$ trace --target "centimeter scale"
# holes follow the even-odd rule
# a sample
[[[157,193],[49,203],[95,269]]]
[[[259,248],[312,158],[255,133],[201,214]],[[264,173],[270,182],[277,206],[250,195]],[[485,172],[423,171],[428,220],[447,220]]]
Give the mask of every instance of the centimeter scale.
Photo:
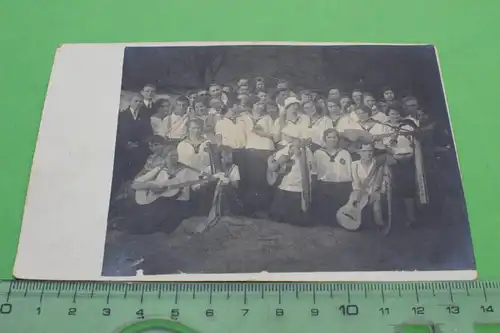
[[[0,282],[0,333],[89,333],[159,333],[164,332],[185,333],[308,332],[370,333],[395,332],[410,333],[437,332],[448,333],[485,333],[500,332],[500,282],[473,281],[469,282],[375,283],[150,283],[85,283],[17,281]]]

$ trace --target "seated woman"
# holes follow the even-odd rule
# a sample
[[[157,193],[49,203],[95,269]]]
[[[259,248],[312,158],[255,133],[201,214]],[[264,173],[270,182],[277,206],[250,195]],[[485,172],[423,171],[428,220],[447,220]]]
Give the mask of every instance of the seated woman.
[[[336,214],[339,208],[346,204],[352,191],[351,156],[348,151],[339,147],[339,133],[334,129],[326,129],[323,135],[324,146],[314,152],[314,157],[317,173],[317,180],[313,195],[313,206],[318,222],[331,225],[334,223]]]
[[[384,124],[377,124],[372,128],[371,133],[375,135],[391,135],[385,137],[381,140],[391,155],[395,159],[396,163],[391,166],[391,170],[393,181],[392,181],[395,197],[403,198],[405,208],[407,224],[410,225],[414,223],[416,219],[415,214],[415,205],[414,200],[416,192],[416,187],[415,162],[413,156],[413,148],[412,141],[404,134],[412,131],[411,127],[407,125],[402,125],[402,116],[401,118],[402,108],[397,104],[393,103],[388,105],[388,121]]]
[[[172,186],[188,182],[199,181],[199,174],[189,169],[183,167],[178,161],[177,149],[172,146],[165,149],[166,160],[164,166],[159,166],[144,174],[136,178],[132,184],[132,189],[136,191],[136,201],[138,194],[144,194],[149,197],[150,203],[144,204],[136,204],[130,211],[126,218],[127,222],[127,228],[131,234],[148,234],[156,232],[170,233],[176,230],[183,220],[191,216],[192,209],[190,200],[194,191],[200,188],[201,182],[179,188],[172,187]],[[169,193],[165,193],[171,185]]]
[[[289,124],[282,130],[283,138],[287,143],[285,147],[276,152],[268,167],[272,171],[277,172],[281,169],[283,170],[282,174],[277,184],[277,188],[274,197],[270,210],[270,217],[274,220],[299,226],[306,226],[310,224],[308,207],[310,199],[307,192],[311,187],[312,175],[316,174],[315,170],[312,152],[307,148],[302,147],[300,128],[297,125]]]

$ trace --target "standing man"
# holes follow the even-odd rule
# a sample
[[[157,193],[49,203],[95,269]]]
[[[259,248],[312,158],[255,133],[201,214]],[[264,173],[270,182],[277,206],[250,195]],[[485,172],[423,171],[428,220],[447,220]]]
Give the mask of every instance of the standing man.
[[[156,90],[156,86],[152,84],[146,84],[143,88],[140,93],[142,95],[143,99],[143,108],[149,116],[153,115],[156,111],[155,102]]]
[[[148,140],[153,133],[151,122],[151,117],[143,107],[143,99],[142,94],[135,94],[131,96],[129,106],[123,111],[119,113],[118,118],[117,134],[115,148],[115,157],[111,195],[113,196],[123,183],[132,180],[140,172],[146,161],[149,155],[149,151]]]

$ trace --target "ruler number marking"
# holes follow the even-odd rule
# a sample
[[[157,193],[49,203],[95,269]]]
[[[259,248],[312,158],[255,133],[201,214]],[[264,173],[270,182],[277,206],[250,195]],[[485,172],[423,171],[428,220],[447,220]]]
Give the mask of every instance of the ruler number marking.
[[[76,316],[77,312],[77,309],[75,308],[69,308],[68,311],[68,315],[71,316]]]
[[[389,308],[385,307],[386,308],[379,308],[379,312],[380,312],[382,316],[386,316],[390,314],[390,312]]]
[[[170,314],[170,318],[174,320],[177,320],[180,314],[180,313],[179,309],[172,309]]]
[[[314,317],[319,316],[319,309],[315,308],[314,308],[310,310],[311,316]]]
[[[241,309],[243,317],[244,316],[246,316],[249,312],[251,310],[247,309]]]
[[[481,309],[483,313],[492,313],[494,312],[494,308],[490,305],[483,305],[479,307],[481,308],[479,309]]]
[[[342,305],[338,308],[340,312],[341,312],[343,316],[357,316],[359,313],[359,309],[357,305],[353,304],[348,304],[350,305]]]
[[[102,311],[102,315],[105,316],[110,316],[111,314],[111,309],[109,308],[103,308]]]
[[[144,311],[142,308],[140,309],[136,312],[137,319],[144,319]]]
[[[213,317],[215,314],[214,310],[212,309],[207,309],[205,312],[206,317]]]
[[[453,314],[455,315],[460,314],[460,310],[459,306],[449,305],[451,306],[447,306],[446,309],[447,310],[449,314]]]
[[[413,311],[415,315],[424,315],[425,313],[425,308],[421,306],[417,306],[419,307],[412,307],[412,311]]]
[[[41,315],[41,307],[40,306],[36,308],[37,315]]]
[[[277,310],[276,308],[275,315],[278,317],[280,317],[284,316],[284,310],[280,308],[278,308]]]

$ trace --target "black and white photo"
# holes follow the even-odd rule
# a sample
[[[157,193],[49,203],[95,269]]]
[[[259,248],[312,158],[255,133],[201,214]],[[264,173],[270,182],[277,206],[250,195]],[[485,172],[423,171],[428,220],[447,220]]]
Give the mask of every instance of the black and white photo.
[[[81,152],[78,159],[92,159],[65,171],[87,183],[81,187],[52,188],[67,208],[51,213],[72,220],[73,191],[79,191],[79,197],[98,202],[99,208],[89,205],[91,225],[78,224],[82,239],[78,244],[100,244],[94,249],[67,250],[83,258],[89,250],[99,263],[92,263],[93,273],[85,275],[95,279],[166,280],[354,280],[474,279],[476,275],[472,242],[456,149],[436,49],[431,45],[264,43],[176,43],[151,45],[116,45],[113,55],[123,52],[106,85],[111,89],[99,95],[94,103],[114,94],[108,102],[96,106],[89,116],[101,124],[82,132],[93,142],[61,153]],[[57,277],[83,278],[70,267],[63,273],[47,273],[41,268],[22,274],[24,278]],[[22,235],[35,233],[25,213],[20,248],[27,254],[35,250]],[[91,97],[95,89],[81,84],[75,95]],[[47,140],[70,140],[60,131]],[[62,237],[77,232],[69,227],[59,229]],[[107,74],[93,69],[95,84]],[[43,116],[50,112],[50,89]],[[60,75],[61,83],[79,78]],[[102,176],[91,178],[100,164]],[[40,139],[51,134],[42,126]],[[98,47],[93,46],[93,57],[99,60]],[[57,95],[52,103],[72,97]],[[39,241],[38,251],[50,245]],[[40,153],[38,147],[34,167]]]

